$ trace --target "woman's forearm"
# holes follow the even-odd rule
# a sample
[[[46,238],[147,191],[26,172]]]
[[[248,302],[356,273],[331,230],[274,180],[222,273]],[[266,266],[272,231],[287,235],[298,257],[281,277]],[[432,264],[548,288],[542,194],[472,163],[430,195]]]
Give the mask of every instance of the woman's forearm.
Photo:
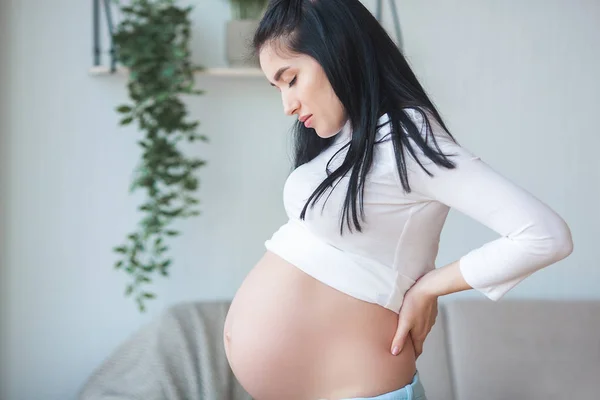
[[[420,280],[420,289],[426,292],[428,295],[437,297],[445,295],[470,289],[473,289],[464,279],[460,269],[460,264],[458,260],[445,266],[433,270],[425,275]]]

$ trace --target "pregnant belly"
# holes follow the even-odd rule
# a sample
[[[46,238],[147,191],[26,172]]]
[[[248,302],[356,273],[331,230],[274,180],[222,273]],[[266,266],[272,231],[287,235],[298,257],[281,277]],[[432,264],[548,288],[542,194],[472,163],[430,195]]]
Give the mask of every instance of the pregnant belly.
[[[255,400],[286,399],[310,400],[325,399],[331,400],[354,397],[370,397],[396,390],[410,383],[416,370],[414,350],[409,340],[401,353],[395,357],[390,352],[391,343],[397,327],[398,315],[378,305],[358,300],[316,280],[271,252],[267,252],[247,276],[234,297],[225,322],[224,333],[224,344],[229,363],[237,379]]]

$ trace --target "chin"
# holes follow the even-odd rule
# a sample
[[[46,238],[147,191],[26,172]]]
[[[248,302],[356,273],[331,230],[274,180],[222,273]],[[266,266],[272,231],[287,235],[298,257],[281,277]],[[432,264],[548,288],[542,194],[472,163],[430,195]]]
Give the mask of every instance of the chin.
[[[320,137],[324,139],[330,138],[336,135],[339,131],[340,130],[326,130],[328,131],[322,130],[317,130],[315,129],[316,134]]]

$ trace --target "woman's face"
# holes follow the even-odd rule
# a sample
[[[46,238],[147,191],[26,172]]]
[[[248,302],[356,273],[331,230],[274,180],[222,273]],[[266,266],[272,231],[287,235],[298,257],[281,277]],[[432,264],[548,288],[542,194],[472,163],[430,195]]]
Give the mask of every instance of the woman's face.
[[[281,92],[283,108],[286,115],[297,115],[300,122],[304,123],[307,127],[315,130],[318,136],[326,138],[336,135],[343,127],[347,119],[344,108],[328,80],[323,69],[317,61],[311,57],[303,54],[293,55],[281,55],[271,45],[264,45],[259,55],[261,68],[272,85]]]

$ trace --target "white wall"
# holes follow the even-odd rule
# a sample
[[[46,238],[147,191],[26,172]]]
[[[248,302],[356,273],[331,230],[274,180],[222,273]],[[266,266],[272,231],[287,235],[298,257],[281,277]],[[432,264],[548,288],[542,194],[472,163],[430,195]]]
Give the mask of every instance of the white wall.
[[[198,78],[198,85],[209,93],[190,102],[191,110],[212,142],[189,150],[210,160],[201,173],[202,216],[181,225],[186,234],[173,243],[174,266],[171,277],[155,286],[159,296],[146,315],[139,315],[132,301],[121,296],[126,278],[111,268],[115,258],[111,250],[138,221],[134,211],[140,198],[127,195],[130,174],[138,155],[135,130],[116,127],[118,119],[113,107],[127,99],[123,77],[90,77],[87,72],[91,62],[91,2],[72,0],[1,0],[0,5],[0,341],[0,396],[1,400],[74,399],[84,380],[109,352],[131,332],[172,303],[188,300],[230,298],[263,251],[263,242],[285,219],[280,192],[289,169],[288,128],[292,120],[283,116],[278,95],[262,78]],[[507,295],[513,297],[599,298],[600,268],[593,254],[594,240],[600,237],[600,217],[597,207],[600,189],[599,137],[594,119],[600,106],[600,53],[599,3],[592,0],[539,0],[517,1],[447,0],[429,1],[407,0],[399,2],[407,55],[458,139],[502,172],[554,207],[568,222],[574,234],[575,251],[568,259],[537,273]],[[228,9],[222,0],[199,1],[194,14],[194,53],[197,61],[209,66],[223,66],[223,38]],[[443,234],[438,264],[443,265],[496,236],[492,231],[452,211]],[[478,296],[474,292],[454,296]]]
[[[402,2],[405,6],[402,19],[406,40],[406,51],[414,67],[446,117],[452,130],[465,145],[473,149],[487,162],[546,202],[565,218],[572,230],[574,241],[574,252],[569,258],[537,273],[511,292],[509,296],[548,298],[600,298],[600,261],[591,253],[600,235],[600,162],[596,152],[600,145],[596,116],[600,103],[600,47],[600,3],[593,0],[553,0],[501,1],[461,0],[420,2],[415,0]],[[443,265],[456,259],[470,249],[496,237],[495,233],[465,217],[452,214],[443,233],[438,265]],[[459,296],[479,296],[474,291]]]

